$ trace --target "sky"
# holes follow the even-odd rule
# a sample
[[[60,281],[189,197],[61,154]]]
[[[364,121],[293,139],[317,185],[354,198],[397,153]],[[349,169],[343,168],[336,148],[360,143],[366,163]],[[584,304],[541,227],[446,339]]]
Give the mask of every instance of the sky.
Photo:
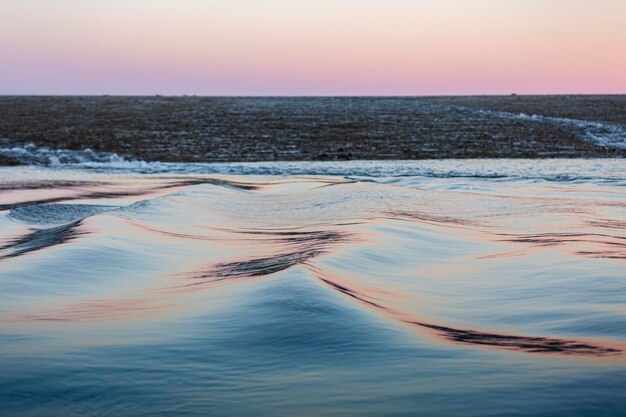
[[[626,0],[117,0],[0,0],[0,94],[243,95],[389,95],[626,93]]]

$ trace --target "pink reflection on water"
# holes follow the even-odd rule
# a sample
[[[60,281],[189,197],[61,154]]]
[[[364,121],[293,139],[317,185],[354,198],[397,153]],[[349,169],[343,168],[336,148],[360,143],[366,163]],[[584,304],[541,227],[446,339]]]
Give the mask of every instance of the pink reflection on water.
[[[434,336],[439,340],[484,348],[512,350],[530,353],[594,356],[618,355],[625,349],[617,344],[604,341],[519,335],[447,325],[441,318],[420,312],[415,306],[435,306],[439,300],[417,293],[395,288],[375,276],[385,272],[384,265],[370,272],[366,282],[347,265],[338,273],[330,272],[321,260],[338,257],[347,250],[362,247],[405,251],[404,257],[411,260],[410,249],[386,246],[393,230],[435,240],[450,239],[447,264],[427,263],[417,272],[411,268],[402,272],[403,277],[414,282],[457,276],[480,270],[483,261],[502,263],[510,259],[557,248],[569,256],[623,259],[626,237],[607,231],[613,223],[600,220],[604,232],[570,232],[579,228],[580,218],[587,219],[595,214],[595,205],[566,198],[526,197],[472,194],[467,192],[428,192],[383,187],[384,197],[363,199],[360,204],[334,207],[337,201],[349,201],[351,189],[363,193],[363,186],[355,182],[308,179],[253,182],[217,179],[208,177],[184,178],[151,178],[146,181],[111,181],[87,184],[53,184],[37,189],[17,186],[2,197],[8,206],[61,201],[110,202],[167,195],[168,213],[159,212],[153,217],[112,216],[108,224],[105,216],[95,216],[75,224],[78,235],[52,242],[56,245],[75,245],[87,236],[112,238],[154,245],[157,252],[173,270],[158,273],[161,279],[144,283],[121,296],[97,299],[70,299],[43,307],[37,312],[6,314],[1,321],[8,323],[57,322],[66,323],[86,323],[153,318],[182,309],[193,294],[231,283],[270,278],[292,268],[305,268],[324,286],[354,302],[397,322]],[[210,199],[227,199],[233,204],[212,205],[204,197],[172,196],[172,192],[203,184],[217,185],[237,194],[211,194]],[[18,254],[25,257],[49,248],[52,244],[46,244]],[[474,249],[463,250],[454,246],[453,241],[468,244]],[[319,211],[309,209],[324,200]],[[558,219],[546,228],[547,219]],[[480,208],[468,207],[468,200]],[[533,216],[543,215],[538,222]]]

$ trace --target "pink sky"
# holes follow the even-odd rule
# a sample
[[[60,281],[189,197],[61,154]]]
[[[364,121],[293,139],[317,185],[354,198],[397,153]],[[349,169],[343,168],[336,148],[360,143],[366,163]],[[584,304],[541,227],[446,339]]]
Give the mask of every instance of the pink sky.
[[[210,95],[397,95],[551,93],[626,93],[626,0],[611,0],[255,0],[0,0],[0,94],[187,94]]]

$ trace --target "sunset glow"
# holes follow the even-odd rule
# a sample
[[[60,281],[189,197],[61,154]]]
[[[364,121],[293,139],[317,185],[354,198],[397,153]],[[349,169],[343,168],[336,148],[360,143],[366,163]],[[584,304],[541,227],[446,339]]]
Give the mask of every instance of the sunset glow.
[[[121,0],[99,1],[71,0],[0,0],[0,94],[187,94],[210,95],[406,95],[542,93],[626,93],[626,24],[626,2],[622,0],[509,0],[412,0],[363,1],[349,0],[258,0]]]

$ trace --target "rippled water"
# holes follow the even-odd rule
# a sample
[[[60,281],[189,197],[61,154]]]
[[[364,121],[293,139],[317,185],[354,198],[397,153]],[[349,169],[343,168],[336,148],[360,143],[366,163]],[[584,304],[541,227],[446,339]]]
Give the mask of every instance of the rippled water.
[[[381,162],[377,163],[189,165],[162,165],[146,174],[146,168],[0,168],[0,339],[0,414],[45,416],[296,415],[466,415],[618,416],[626,414],[626,163],[620,160],[500,161]]]

